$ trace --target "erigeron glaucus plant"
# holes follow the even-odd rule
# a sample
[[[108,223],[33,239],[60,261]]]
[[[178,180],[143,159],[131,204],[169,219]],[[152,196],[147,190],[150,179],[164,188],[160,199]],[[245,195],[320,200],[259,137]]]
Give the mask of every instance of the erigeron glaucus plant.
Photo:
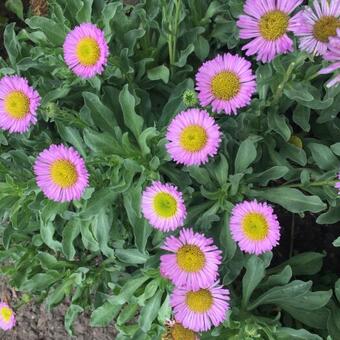
[[[91,326],[105,326],[113,321],[118,332],[117,339],[324,339],[338,339],[340,291],[339,271],[331,260],[340,244],[336,227],[340,219],[338,198],[340,141],[339,99],[336,28],[326,32],[303,27],[304,19],[318,27],[329,17],[338,24],[337,2],[324,0],[314,2],[269,0],[263,1],[144,0],[135,6],[127,6],[118,1],[57,0],[49,3],[48,17],[28,16],[23,25],[8,24],[4,32],[5,55],[0,61],[0,117],[2,123],[0,167],[1,260],[6,261],[1,270],[14,288],[38,298],[51,309],[66,299],[70,304],[65,316],[66,330],[72,335],[72,323],[80,313],[91,312]],[[302,233],[305,220],[308,224],[307,239],[316,229],[331,235],[300,244],[294,240]],[[17,303],[12,300],[2,312],[11,328]],[[314,43],[323,33],[328,35],[323,44]],[[304,48],[307,38],[314,51]],[[320,241],[327,242],[328,257]]]

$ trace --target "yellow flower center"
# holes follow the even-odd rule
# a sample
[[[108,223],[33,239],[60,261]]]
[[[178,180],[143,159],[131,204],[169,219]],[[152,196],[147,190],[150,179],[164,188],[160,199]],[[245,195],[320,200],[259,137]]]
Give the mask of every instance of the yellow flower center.
[[[208,311],[211,307],[213,303],[213,299],[212,295],[209,290],[205,289],[199,289],[201,290],[195,292],[191,291],[189,291],[186,295],[186,303],[189,309],[194,312],[199,313],[203,313]]]
[[[171,195],[169,193],[161,192],[157,194],[156,194],[154,198],[153,203],[154,209],[157,214],[158,215],[163,218],[168,218],[172,217],[176,214],[177,210],[177,202],[175,198]]]
[[[233,72],[227,71],[223,71],[214,76],[211,83],[211,89],[213,94],[217,99],[224,100],[229,100],[235,97],[239,93],[240,87],[240,80],[238,76]]]
[[[206,261],[204,253],[201,250],[198,246],[194,245],[185,245],[178,249],[176,256],[177,260],[177,263],[181,270],[192,273],[200,271],[204,266]]]
[[[76,53],[80,64],[84,66],[92,66],[96,64],[100,56],[100,49],[98,44],[96,40],[92,38],[88,37],[81,39],[78,43],[76,49]]]
[[[340,28],[340,19],[337,18],[333,16],[323,16],[316,22],[313,28],[313,32],[314,36],[318,41],[322,42],[327,43],[329,39],[329,37],[337,35],[336,34],[337,27],[338,28]]]
[[[261,17],[259,23],[259,27],[261,35],[265,40],[272,41],[276,40],[284,35],[287,31],[288,26],[289,22],[289,18],[287,14],[279,10],[276,10],[269,12]]]
[[[54,161],[51,166],[50,170],[52,181],[57,185],[63,188],[68,188],[74,185],[76,182],[78,178],[78,174],[76,168],[73,163],[67,160],[61,159]]]
[[[12,91],[5,97],[4,102],[4,107],[9,116],[16,119],[23,119],[29,112],[30,105],[30,101],[28,97],[21,91]]]
[[[205,146],[207,142],[207,134],[205,129],[198,125],[192,125],[183,129],[180,136],[180,144],[183,149],[189,152],[197,152],[203,149]]]
[[[296,135],[292,135],[289,141],[290,144],[294,145],[299,148],[301,149],[303,146],[302,140],[297,136]]]
[[[177,323],[171,328],[171,332],[172,340],[195,340],[196,338],[196,336],[194,332],[188,329],[184,328],[181,324]]]
[[[254,241],[259,241],[265,239],[268,233],[268,224],[266,220],[262,214],[258,213],[248,213],[243,219],[242,223],[244,232],[248,238]]]
[[[9,322],[13,314],[12,310],[11,309],[7,307],[3,307],[0,312],[1,314],[2,319],[7,323],[8,322]]]

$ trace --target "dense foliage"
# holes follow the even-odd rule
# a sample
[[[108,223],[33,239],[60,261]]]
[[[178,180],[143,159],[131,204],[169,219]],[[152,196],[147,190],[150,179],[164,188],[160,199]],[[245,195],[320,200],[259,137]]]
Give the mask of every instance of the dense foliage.
[[[38,123],[25,134],[0,133],[0,232],[2,243],[0,248],[1,272],[10,278],[10,285],[25,293],[24,301],[34,297],[52,308],[68,297],[70,305],[65,317],[66,330],[72,335],[72,323],[80,313],[90,310],[92,326],[105,326],[113,320],[119,333],[116,339],[159,339],[164,332],[164,322],[172,318],[169,303],[171,284],[159,274],[159,259],[165,234],[152,228],[142,216],[140,210],[141,192],[153,179],[174,183],[183,192],[188,212],[185,225],[212,237],[223,252],[223,263],[220,269],[221,282],[231,291],[231,309],[222,325],[202,335],[202,339],[340,339],[340,291],[339,268],[319,274],[325,254],[313,252],[314,245],[310,244],[310,252],[295,254],[293,249],[285,262],[271,265],[273,253],[252,257],[241,252],[231,237],[228,225],[231,209],[235,203],[247,199],[272,202],[276,211],[285,211],[285,215],[312,215],[320,226],[340,222],[340,205],[334,185],[340,157],[340,120],[337,116],[340,105],[340,86],[327,88],[324,84],[331,76],[317,74],[326,62],[296,49],[294,53],[278,56],[272,63],[263,64],[250,57],[257,81],[257,92],[250,105],[235,116],[213,114],[223,133],[223,140],[217,156],[204,166],[181,167],[172,162],[165,148],[165,131],[171,119],[186,107],[183,101],[184,91],[194,88],[195,73],[203,61],[228,50],[243,55],[235,21],[244,8],[241,0],[222,0],[145,0],[135,6],[124,5],[118,1],[90,0],[50,0],[48,16],[34,16],[30,10],[24,20],[19,1],[10,1],[13,9],[25,22],[19,26],[9,22],[2,37],[7,56],[0,59],[0,76],[15,74],[25,76],[42,96]],[[56,203],[45,198],[36,184],[32,168],[37,155],[50,144],[73,145],[85,160],[90,176],[90,186],[81,200],[70,203]],[[103,74],[88,80],[79,79],[68,69],[63,59],[62,46],[67,32],[81,22],[93,22],[104,30],[110,49],[109,63]],[[282,221],[282,234],[289,231]],[[339,239],[334,241],[334,246],[340,246]]]

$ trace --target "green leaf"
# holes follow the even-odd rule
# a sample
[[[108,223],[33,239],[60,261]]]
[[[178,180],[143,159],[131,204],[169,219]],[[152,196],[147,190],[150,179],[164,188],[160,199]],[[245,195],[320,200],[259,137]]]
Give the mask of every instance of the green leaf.
[[[278,113],[273,110],[268,113],[267,118],[269,127],[273,130],[280,134],[285,141],[288,141],[291,136],[291,131],[287,123],[286,117],[283,115],[278,114]]]
[[[64,324],[66,330],[70,336],[74,336],[72,326],[74,322],[78,315],[84,311],[84,310],[81,306],[73,304],[71,304],[69,308],[67,310],[65,315]]]
[[[336,247],[340,247],[340,237],[338,237],[334,242],[333,240],[333,245]]]
[[[337,155],[338,156],[340,156],[340,143],[336,143],[330,146],[330,147],[333,153]]]
[[[76,14],[76,18],[78,22],[78,23],[91,22],[91,17],[93,0],[82,0],[83,5]]]
[[[100,99],[96,94],[88,92],[83,92],[82,95],[84,99],[85,105],[91,112],[91,116],[96,125],[101,129],[108,132],[112,133],[117,125],[117,122],[113,112],[106,106],[102,103]]]
[[[268,277],[268,279],[261,284],[261,288],[265,288],[274,287],[276,286],[288,284],[292,277],[292,270],[290,266],[288,265],[286,265],[282,270],[282,271],[277,274],[272,275]]]
[[[292,307],[305,310],[310,310],[310,311],[322,308],[323,307],[328,303],[332,295],[332,290],[328,290],[330,291],[323,291],[309,292],[306,294],[302,296],[297,297],[291,300],[288,300],[284,303],[280,305],[283,307]]]
[[[135,98],[129,91],[127,83],[123,88],[119,95],[119,102],[121,106],[123,113],[125,125],[129,128],[134,135],[136,139],[138,139],[142,131],[144,121],[142,117],[136,114],[135,109]]]
[[[264,199],[276,203],[280,205],[289,211],[296,213],[300,213],[308,211],[317,213],[323,210],[327,207],[321,200],[318,196],[307,196],[297,189],[293,188],[284,187],[280,187],[276,188],[271,188],[255,195]]]
[[[147,75],[149,79],[154,81],[157,80],[161,80],[166,84],[167,84],[169,80],[170,72],[168,68],[164,65],[162,65],[153,68],[147,71]]]
[[[7,0],[5,4],[5,5],[8,9],[14,13],[22,20],[23,20],[23,5],[22,0]]]
[[[40,291],[48,288],[55,282],[60,279],[61,275],[58,271],[51,270],[46,273],[39,273],[35,275],[30,279],[25,281],[21,287],[20,288],[25,291],[40,292]]]
[[[62,242],[63,252],[67,259],[69,260],[73,260],[76,253],[76,251],[74,247],[73,242],[80,232],[79,222],[77,221],[69,221],[64,228],[62,232],[62,238],[63,236]]]
[[[251,256],[247,262],[245,268],[246,268],[246,272],[242,280],[242,305],[247,306],[250,298],[253,292],[264,277],[265,275],[265,266],[263,261],[259,257],[255,256]]]
[[[305,252],[292,257],[288,260],[283,263],[279,266],[271,269],[270,271],[276,272],[281,269],[287,265],[291,267],[294,276],[301,275],[314,275],[320,271],[322,267],[323,263],[323,259],[325,255],[321,253],[311,252]]]
[[[146,262],[148,260],[149,256],[141,253],[136,249],[115,249],[115,253],[118,259],[123,262],[126,263],[133,265],[142,264]]]
[[[87,146],[93,151],[97,153],[104,154],[118,154],[118,155],[122,153],[122,148],[118,143],[116,139],[110,134],[106,132],[105,133],[101,133],[93,132],[95,131],[89,129],[85,129],[83,133],[84,133],[84,141]]]
[[[263,186],[267,186],[269,182],[275,180],[283,178],[288,172],[289,168],[285,166],[274,166],[262,172],[250,177],[250,182],[252,183],[254,182],[258,183]]]
[[[310,108],[307,107],[302,105],[298,104],[294,110],[293,113],[293,121],[305,131],[308,132],[310,131],[310,126],[309,122],[310,116]]]
[[[8,57],[12,66],[15,67],[17,58],[20,54],[21,48],[14,30],[15,24],[16,23],[12,23],[6,26],[3,34],[4,38],[4,46],[8,55]]]
[[[66,126],[58,122],[56,122],[57,128],[58,131],[63,140],[64,140],[74,146],[79,152],[83,157],[86,157],[86,153],[84,145],[84,141],[82,139],[78,130],[72,127]]]
[[[312,286],[312,281],[305,282],[296,280],[286,285],[275,287],[270,289],[260,296],[253,302],[248,306],[248,310],[252,310],[260,305],[269,304],[277,304],[279,305],[284,303],[290,299],[294,299],[299,296],[306,294]]]
[[[338,301],[340,302],[340,279],[338,279],[335,284],[335,295]]]
[[[109,221],[108,216],[105,211],[105,209],[101,209],[97,214],[94,219],[93,224],[94,233],[98,241],[101,252],[106,256],[110,258],[114,256],[114,252],[113,249],[108,246],[108,245],[110,238],[111,223]]]
[[[62,46],[65,39],[66,33],[65,29],[63,25],[57,23],[51,19],[45,17],[39,16],[35,16],[30,18],[25,20],[25,21],[30,28],[35,29],[42,31],[45,35],[47,39],[48,42],[53,44],[55,46]]]
[[[138,304],[134,304],[130,303],[132,304],[127,304],[122,310],[119,315],[117,319],[117,325],[122,325],[127,322],[133,319],[137,312],[139,307]]]
[[[328,146],[320,144],[314,143],[309,143],[308,146],[312,154],[312,156],[319,168],[323,170],[330,170],[337,169],[338,167],[338,160]]]
[[[298,330],[286,327],[281,327],[283,328],[279,328],[275,334],[277,336],[277,340],[321,340],[323,339],[319,336],[315,334],[313,334],[304,329],[300,329]]]
[[[47,222],[45,225],[42,221],[41,223],[40,230],[40,234],[43,241],[46,245],[55,251],[62,251],[62,244],[58,241],[54,240],[53,238],[55,231],[55,230],[54,226],[52,222]]]
[[[287,312],[295,319],[305,324],[310,327],[318,329],[322,329],[326,328],[327,322],[327,320],[329,316],[329,312],[328,308],[324,307],[323,308],[311,311],[305,310],[301,308],[296,308],[282,305],[282,308]]]
[[[163,292],[159,289],[156,294],[149,300],[147,301],[146,305],[142,308],[139,321],[139,324],[141,328],[144,332],[148,332],[150,330],[152,323],[155,319],[157,317],[159,309],[161,305],[161,299]]]
[[[249,166],[256,158],[257,154],[256,148],[254,142],[249,138],[245,140],[240,144],[235,160],[235,174],[244,172]]]
[[[308,102],[312,101],[314,98],[312,94],[308,92],[307,87],[301,82],[289,82],[291,83],[287,83],[284,89],[284,94],[289,98],[293,100],[307,101]]]
[[[236,250],[237,247],[235,241],[233,240],[231,235],[229,223],[230,219],[230,213],[226,212],[224,215],[223,223],[221,225],[221,230],[219,238],[220,239],[220,243],[224,250],[223,252],[225,261],[226,260],[230,260],[234,257]]]
[[[119,312],[122,306],[118,305],[114,305],[109,302],[105,302],[103,305],[93,311],[91,315],[90,324],[93,327],[105,327],[109,325],[113,319]]]
[[[334,207],[330,206],[328,211],[324,213],[319,216],[318,217],[316,221],[319,224],[334,224],[340,221],[340,206],[338,205],[337,205]]]

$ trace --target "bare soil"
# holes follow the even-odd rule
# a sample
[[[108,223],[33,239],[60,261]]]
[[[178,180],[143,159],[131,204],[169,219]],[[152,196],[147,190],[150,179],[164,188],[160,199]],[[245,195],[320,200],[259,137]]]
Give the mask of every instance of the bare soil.
[[[70,337],[65,330],[64,323],[64,316],[68,307],[66,303],[60,305],[51,311],[48,311],[43,304],[37,304],[33,302],[30,303],[21,307],[16,310],[16,316],[17,324],[12,330],[5,332],[0,329],[0,340],[66,340],[70,339],[75,340],[114,340],[116,337],[116,331],[113,324],[104,328],[94,328],[89,326],[89,315],[85,314],[80,316],[74,323],[74,337]],[[5,294],[8,298],[11,297],[10,305],[15,306],[20,300],[11,289],[3,288],[7,290]],[[3,295],[3,290],[0,294]],[[4,287],[3,281],[2,286]]]

